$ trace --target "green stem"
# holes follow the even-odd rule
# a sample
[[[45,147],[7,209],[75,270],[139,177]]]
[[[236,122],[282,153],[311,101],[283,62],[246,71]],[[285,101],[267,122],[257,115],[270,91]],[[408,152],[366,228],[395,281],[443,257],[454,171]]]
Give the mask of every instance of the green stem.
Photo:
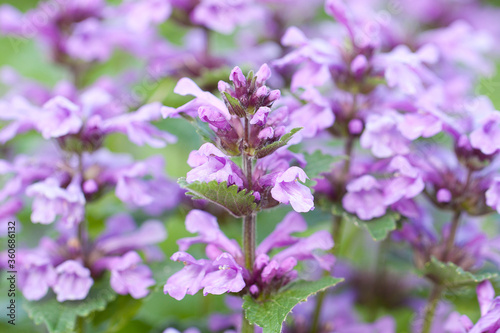
[[[437,305],[441,297],[442,293],[444,289],[441,285],[435,284],[433,288],[427,304],[425,308],[424,322],[422,328],[422,333],[430,333]]]
[[[85,322],[83,317],[77,317],[76,325],[75,330],[76,333],[84,333],[85,331]]]
[[[256,215],[254,214],[244,216],[243,221],[243,244],[245,259],[245,265],[251,274],[253,269],[253,265],[255,260],[256,234]]]
[[[245,265],[251,276],[253,271],[253,267],[255,259],[256,239],[256,213],[252,213],[243,217],[243,248],[245,260]],[[247,117],[245,119],[245,134],[242,160],[243,167],[243,171],[246,177],[248,191],[252,190],[253,184],[252,185],[253,165],[252,157],[248,155],[247,150],[250,137],[250,125]],[[242,318],[242,333],[254,333],[254,325],[250,324],[246,318],[246,315],[244,311]]]
[[[254,333],[254,325],[250,324],[243,314],[242,322],[241,333]]]
[[[460,220],[461,212],[462,211],[458,210],[454,212],[454,213],[451,226],[450,233],[446,241],[446,245],[443,257],[444,261],[447,261],[452,250],[455,242],[455,239],[459,224]]]

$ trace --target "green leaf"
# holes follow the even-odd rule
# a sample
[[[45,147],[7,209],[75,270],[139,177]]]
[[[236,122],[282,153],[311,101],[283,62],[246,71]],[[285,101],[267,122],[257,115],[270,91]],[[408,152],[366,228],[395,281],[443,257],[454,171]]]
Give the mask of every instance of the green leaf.
[[[332,213],[335,215],[340,215],[344,220],[355,224],[356,226],[367,230],[375,241],[381,241],[385,239],[389,234],[389,233],[397,228],[397,222],[400,218],[399,214],[395,212],[390,212],[379,218],[374,219],[370,220],[361,220],[355,215],[349,213],[339,206],[335,205],[332,208]]]
[[[485,280],[496,278],[499,274],[492,273],[474,274],[465,270],[451,262],[444,263],[432,256],[430,261],[425,266],[425,267],[421,273],[436,283],[440,284],[450,289],[472,285],[474,285]]]
[[[296,128],[292,129],[289,133],[284,134],[280,139],[280,140],[272,143],[257,150],[255,156],[258,158],[262,158],[271,154],[288,143],[295,133],[296,133],[302,129],[302,127],[298,128]]]
[[[289,284],[277,293],[262,301],[254,299],[248,295],[244,296],[244,301],[243,306],[247,320],[252,324],[255,324],[263,328],[263,333],[277,333],[281,332],[282,323],[284,322],[288,314],[298,303],[306,301],[308,297],[335,285],[344,280],[328,276],[316,281],[308,281],[300,280]]]
[[[307,165],[304,170],[311,181],[313,187],[317,183],[312,179],[322,178],[321,174],[332,170],[331,165],[336,162],[347,159],[347,157],[342,155],[337,156],[327,155],[329,154],[324,154],[319,150],[317,150],[311,154],[305,153],[305,158],[307,162]]]
[[[102,282],[93,286],[85,299],[80,301],[72,301],[58,302],[55,297],[46,298],[40,301],[26,302],[24,306],[30,318],[37,324],[45,324],[50,333],[60,333],[75,332],[76,322],[79,317],[86,317],[94,312],[104,310],[109,302],[113,301],[118,296],[109,286],[107,282]]]
[[[253,191],[241,190],[235,185],[227,186],[227,182],[217,183],[217,181],[212,181],[208,183],[200,182],[187,183],[185,178],[180,178],[178,182],[180,186],[189,190],[186,195],[191,195],[195,199],[204,199],[223,207],[236,217],[240,217],[248,215],[255,211],[258,208],[254,200]]]

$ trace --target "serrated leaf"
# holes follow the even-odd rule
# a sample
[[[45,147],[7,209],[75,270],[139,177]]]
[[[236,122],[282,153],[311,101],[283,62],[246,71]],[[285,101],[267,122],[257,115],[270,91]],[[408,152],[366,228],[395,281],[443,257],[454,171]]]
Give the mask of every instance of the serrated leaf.
[[[322,178],[321,174],[330,171],[332,168],[332,164],[339,161],[347,159],[347,157],[342,155],[337,156],[327,155],[329,154],[324,154],[319,150],[317,150],[311,154],[304,154],[307,164],[304,170],[311,181],[313,187],[317,183],[312,179]]]
[[[279,141],[274,142],[264,147],[257,150],[255,156],[258,158],[262,158],[271,154],[277,150],[278,149],[284,146],[290,141],[294,134],[301,130],[303,128],[301,127],[297,128],[293,128],[290,132],[285,134],[281,137]]]
[[[283,288],[281,291],[267,299],[262,301],[257,300],[248,295],[244,296],[244,301],[243,306],[247,320],[252,324],[255,324],[263,328],[263,333],[277,333],[281,332],[282,323],[284,322],[288,314],[298,303],[306,301],[308,297],[335,285],[344,280],[328,276],[316,281],[307,281],[301,280],[291,283]]]
[[[204,199],[223,207],[236,217],[242,217],[250,214],[256,210],[257,206],[253,195],[253,191],[241,190],[235,185],[227,186],[227,182],[217,183],[217,181],[212,181],[208,183],[199,182],[187,183],[185,178],[180,178],[178,182],[180,186],[190,191],[186,194],[193,196],[196,199]]]
[[[79,317],[86,317],[94,312],[104,310],[109,302],[113,301],[118,296],[109,286],[107,282],[103,282],[93,286],[85,299],[80,301],[66,301],[62,303],[57,301],[55,297],[46,298],[39,301],[26,302],[24,306],[30,318],[37,324],[45,324],[49,333],[66,333],[75,331],[76,322]]]
[[[241,104],[239,100],[233,97],[227,92],[222,92],[222,97],[224,101],[226,106],[231,114],[233,114],[241,118],[246,116],[246,114],[245,110]]]
[[[389,234],[389,233],[397,228],[397,222],[400,218],[399,214],[394,212],[390,212],[379,218],[374,219],[370,220],[363,220],[359,219],[356,215],[351,214],[347,212],[341,207],[335,204],[332,208],[332,213],[335,215],[340,215],[344,220],[355,224],[356,226],[367,230],[375,241],[381,241],[385,239]]]
[[[492,273],[474,274],[465,270],[451,262],[444,263],[432,256],[430,261],[426,264],[422,274],[426,276],[433,281],[450,289],[476,284],[485,280],[496,278],[499,274]]]

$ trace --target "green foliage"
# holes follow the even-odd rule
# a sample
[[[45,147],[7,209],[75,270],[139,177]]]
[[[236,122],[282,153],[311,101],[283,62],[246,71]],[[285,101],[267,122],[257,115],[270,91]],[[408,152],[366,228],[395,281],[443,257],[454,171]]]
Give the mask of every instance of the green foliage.
[[[284,134],[280,139],[280,140],[272,143],[264,147],[257,150],[255,154],[257,158],[262,158],[271,154],[277,150],[278,149],[284,146],[290,141],[294,134],[301,130],[302,128],[301,126],[300,128],[296,128],[292,129],[289,133]]]
[[[279,292],[264,300],[256,300],[249,296],[244,296],[244,301],[243,306],[247,320],[252,324],[255,324],[263,328],[264,333],[280,333],[282,325],[288,314],[298,303],[306,301],[308,297],[335,285],[344,280],[328,276],[316,281],[308,281],[300,280],[292,283],[286,286]]]
[[[180,186],[190,191],[187,194],[192,196],[195,199],[204,199],[216,204],[224,208],[236,217],[242,217],[250,214],[257,209],[254,196],[252,195],[253,191],[241,190],[235,185],[228,186],[227,182],[217,183],[217,181],[212,181],[208,183],[199,182],[187,183],[185,178],[180,178],[178,182]]]
[[[391,231],[395,230],[397,227],[397,222],[400,218],[399,214],[394,212],[390,212],[379,218],[374,219],[365,221],[360,219],[355,215],[349,213],[345,211],[342,207],[334,205],[332,208],[332,214],[342,216],[343,220],[354,224],[355,225],[368,231],[372,237],[376,241],[381,241],[387,238]]]
[[[330,171],[332,168],[332,164],[348,158],[342,155],[337,156],[327,155],[329,154],[324,154],[319,150],[317,150],[311,154],[307,153],[304,154],[307,164],[304,170],[310,179],[311,186],[316,185],[316,181],[312,180],[315,179],[322,178],[321,174]]]
[[[440,261],[433,256],[429,262],[425,266],[425,267],[421,273],[436,283],[444,286],[450,289],[474,285],[485,280],[496,278],[499,274],[492,273],[474,274],[465,270],[451,262],[444,263]]]
[[[126,326],[129,321],[138,311],[142,305],[142,299],[135,299],[128,295],[123,296],[119,295],[115,300],[109,303],[104,311],[97,312],[93,318],[92,324],[97,327],[105,327],[104,331],[109,333],[116,332]]]
[[[28,302],[25,303],[25,308],[29,316],[37,325],[41,324],[45,324],[49,333],[66,333],[75,331],[77,324],[77,320],[84,318],[95,312],[104,310],[108,304],[116,298],[117,294],[111,289],[107,283],[102,282],[93,286],[85,300],[77,301],[66,301],[62,303],[58,302],[55,297],[46,298],[40,301]]]

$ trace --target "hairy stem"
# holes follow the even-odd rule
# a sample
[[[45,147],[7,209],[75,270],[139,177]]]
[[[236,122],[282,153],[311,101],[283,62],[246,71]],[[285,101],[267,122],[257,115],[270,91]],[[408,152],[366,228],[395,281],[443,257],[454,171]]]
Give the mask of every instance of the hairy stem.
[[[427,304],[425,310],[424,319],[422,327],[422,333],[430,333],[437,305],[441,297],[444,288],[439,284],[435,284],[433,288]]]
[[[244,216],[243,221],[243,244],[245,259],[245,265],[251,274],[253,269],[253,265],[255,260],[256,232],[256,215],[254,214]]]
[[[256,213],[251,214],[243,217],[243,247],[245,259],[245,265],[251,276],[255,259],[256,239]],[[249,145],[250,133],[250,125],[247,117],[245,119],[245,132],[242,161],[243,169],[247,182],[247,188],[250,192],[253,187],[252,177],[253,173],[253,162],[252,157],[248,155],[247,150]],[[254,333],[254,325],[251,325],[245,317],[246,313],[243,313],[242,320],[242,333]]]
[[[456,210],[453,215],[450,233],[446,241],[446,245],[444,255],[443,257],[444,261],[447,261],[452,250],[455,242],[455,239],[459,224],[460,220],[461,212],[460,210]]]

